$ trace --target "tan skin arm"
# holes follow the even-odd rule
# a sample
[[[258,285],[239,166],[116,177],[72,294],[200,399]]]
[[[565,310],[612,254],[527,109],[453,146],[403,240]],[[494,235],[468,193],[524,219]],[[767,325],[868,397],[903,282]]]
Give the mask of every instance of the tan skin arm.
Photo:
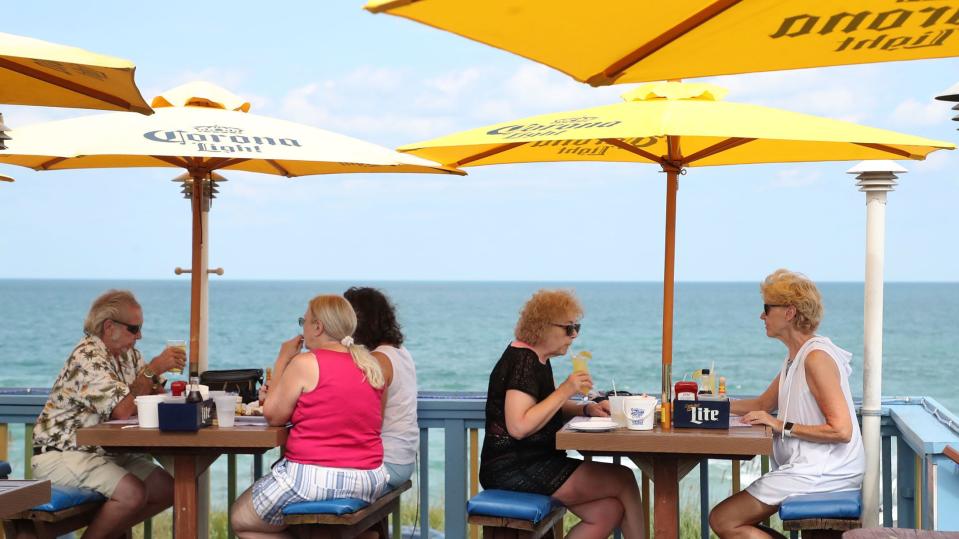
[[[143,375],[141,371],[129,388],[129,393],[115,405],[111,413],[111,419],[120,420],[131,418],[136,411],[135,397],[143,395],[154,394],[153,380]],[[185,362],[185,355],[182,350],[168,347],[148,364],[148,368],[158,375],[166,372],[175,367],[182,368]]]
[[[314,356],[311,352],[299,353],[302,342],[302,336],[298,335],[282,344],[274,368],[274,372],[269,393],[263,404],[263,414],[270,426],[284,426],[289,422],[297,401],[303,392],[314,390],[319,382],[320,371]]]
[[[753,411],[760,411],[771,412],[778,407],[779,375],[777,375],[763,393],[756,398],[750,399],[734,400],[730,400],[730,413],[742,416]]]
[[[852,421],[842,392],[838,367],[833,359],[823,350],[813,350],[805,360],[805,371],[807,384],[812,394],[825,418],[825,423],[818,425],[807,425],[795,424],[791,430],[791,436],[805,440],[823,443],[845,443],[850,442],[853,430]],[[747,414],[745,418],[755,424],[764,424],[770,426],[776,434],[782,432],[784,422],[760,411]]]
[[[512,438],[523,439],[536,432],[545,426],[557,411],[561,410],[568,415],[576,415],[582,410],[582,406],[569,402],[570,397],[579,392],[587,391],[593,385],[589,373],[576,370],[561,385],[546,398],[540,402],[536,402],[533,396],[518,390],[507,390],[504,405],[505,419],[507,430]]]

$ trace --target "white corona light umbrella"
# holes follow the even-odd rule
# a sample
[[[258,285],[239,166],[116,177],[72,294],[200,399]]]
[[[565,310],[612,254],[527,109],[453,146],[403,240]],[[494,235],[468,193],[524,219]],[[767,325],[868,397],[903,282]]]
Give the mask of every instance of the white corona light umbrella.
[[[188,173],[177,179],[184,184],[184,192],[192,201],[193,232],[190,346],[190,371],[193,375],[206,366],[206,338],[207,252],[206,218],[219,181],[224,179],[216,171],[237,170],[290,177],[339,173],[425,173],[466,174],[459,170],[353,138],[305,125],[248,113],[250,103],[228,91],[210,83],[193,82],[168,91],[153,99],[154,115],[146,116],[118,113],[108,113],[26,126],[12,131],[7,151],[0,152],[0,162],[40,170],[56,170],[90,168],[169,167],[182,168]]]

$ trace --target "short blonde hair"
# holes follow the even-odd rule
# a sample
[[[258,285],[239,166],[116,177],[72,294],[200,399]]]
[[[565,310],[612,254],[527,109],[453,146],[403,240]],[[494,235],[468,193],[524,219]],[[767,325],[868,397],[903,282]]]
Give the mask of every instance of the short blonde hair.
[[[816,286],[809,278],[802,274],[784,269],[778,269],[767,277],[760,285],[760,290],[765,303],[780,305],[790,305],[795,307],[797,314],[793,322],[795,328],[804,333],[811,334],[817,329],[823,317],[824,312],[821,295]]]
[[[321,295],[313,298],[309,304],[309,309],[313,317],[322,323],[325,332],[331,337],[339,341],[346,337],[352,337],[356,329],[357,319],[354,309],[346,299],[337,295]],[[365,346],[354,343],[347,347],[355,363],[372,387],[379,389],[383,388],[385,384],[385,379],[378,361],[373,357]]]
[[[93,336],[102,337],[103,325],[105,321],[119,318],[122,310],[126,308],[141,308],[131,291],[111,289],[96,298],[91,306],[84,322],[84,333]]]
[[[526,303],[522,309],[514,331],[515,336],[518,340],[534,346],[540,343],[545,337],[546,333],[554,323],[566,323],[568,319],[579,320],[583,314],[583,309],[572,290],[552,290],[540,289]]]

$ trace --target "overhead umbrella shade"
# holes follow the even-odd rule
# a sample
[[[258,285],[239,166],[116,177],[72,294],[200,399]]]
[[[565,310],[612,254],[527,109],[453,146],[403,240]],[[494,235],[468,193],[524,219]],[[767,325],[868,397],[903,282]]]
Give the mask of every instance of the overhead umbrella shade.
[[[906,3],[893,0],[808,0],[801,2],[774,2],[767,0],[689,0],[666,2],[551,0],[372,0],[365,7],[368,11],[400,16],[499,48],[545,64],[593,86],[775,70],[959,56],[959,3],[953,0],[934,3]]]
[[[130,111],[152,115],[152,110],[144,100],[134,82],[135,65],[126,60],[91,52],[77,48],[0,32],[0,103],[11,104]]]
[[[249,103],[224,89],[208,83],[191,83],[163,93],[152,101],[157,114],[145,116],[118,113],[108,113],[26,126],[13,130],[8,152],[0,152],[0,162],[42,170],[93,168],[169,167],[185,169],[184,192],[192,198],[193,222],[190,371],[196,373],[206,348],[205,332],[201,331],[200,307],[206,296],[206,214],[221,178],[215,171],[237,170],[290,177],[319,174],[392,172],[464,174],[458,170],[342,135],[309,126],[247,113]]]
[[[404,151],[454,167],[554,161],[604,161],[658,164],[667,174],[662,361],[662,396],[664,404],[669,403],[671,380],[676,198],[679,174],[688,167],[758,163],[885,159],[922,159],[936,149],[955,149],[953,144],[835,120],[754,105],[721,101],[727,91],[714,85],[672,82],[644,84],[624,95],[624,103],[532,117],[487,126],[401,147]]]

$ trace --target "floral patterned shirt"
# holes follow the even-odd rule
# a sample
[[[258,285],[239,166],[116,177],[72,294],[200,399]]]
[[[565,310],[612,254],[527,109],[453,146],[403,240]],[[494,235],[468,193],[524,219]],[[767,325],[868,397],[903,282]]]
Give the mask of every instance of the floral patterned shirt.
[[[139,351],[132,348],[117,359],[110,354],[101,339],[87,334],[77,345],[67,360],[50,392],[48,399],[34,426],[33,441],[34,446],[49,446],[63,451],[78,450],[106,454],[102,448],[90,446],[77,446],[75,434],[78,428],[93,426],[110,419],[113,409],[130,391],[130,387],[142,369],[146,366]]]

